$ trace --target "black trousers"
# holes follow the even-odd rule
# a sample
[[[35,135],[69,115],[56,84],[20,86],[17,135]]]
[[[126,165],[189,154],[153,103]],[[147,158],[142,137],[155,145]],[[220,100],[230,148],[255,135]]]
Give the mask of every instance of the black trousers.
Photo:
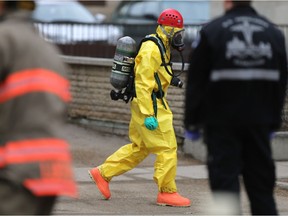
[[[34,196],[31,192],[21,185],[14,184],[14,183],[4,179],[0,179],[0,215],[47,215],[51,214],[56,200],[56,196],[50,196],[38,197]]]
[[[275,175],[275,165],[272,157],[270,141],[270,131],[268,126],[258,125],[243,125],[239,126],[227,125],[206,125],[204,131],[204,140],[207,145],[208,153],[207,163],[208,167],[210,185],[212,192],[226,192],[236,194],[240,201],[240,186],[239,177],[242,175],[246,191],[250,202],[251,212],[254,215],[277,215],[276,205],[273,194],[276,179]]]

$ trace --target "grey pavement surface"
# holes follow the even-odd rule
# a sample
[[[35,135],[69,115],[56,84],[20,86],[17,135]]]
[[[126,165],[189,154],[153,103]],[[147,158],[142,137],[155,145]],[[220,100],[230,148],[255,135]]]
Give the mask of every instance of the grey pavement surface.
[[[75,178],[78,185],[79,197],[75,199],[64,197],[60,198],[54,210],[54,215],[200,215],[215,214],[211,211],[212,201],[211,194],[208,183],[206,166],[201,162],[179,152],[178,159],[178,165],[176,181],[179,193],[192,201],[191,207],[185,208],[165,207],[156,205],[157,187],[153,180],[153,165],[155,157],[152,155],[148,156],[141,164],[134,169],[120,176],[114,177],[110,184],[110,188],[112,196],[110,200],[104,200],[96,187],[89,177],[87,171],[91,168],[100,164],[112,153],[124,144],[129,143],[128,139],[124,137],[114,136],[104,134],[72,124],[69,124],[65,131],[67,138],[70,142],[73,159]],[[275,191],[275,197],[280,215],[288,215],[288,161],[276,161],[277,175],[277,185]],[[243,214],[250,214],[249,205],[245,192],[242,188],[242,206]]]

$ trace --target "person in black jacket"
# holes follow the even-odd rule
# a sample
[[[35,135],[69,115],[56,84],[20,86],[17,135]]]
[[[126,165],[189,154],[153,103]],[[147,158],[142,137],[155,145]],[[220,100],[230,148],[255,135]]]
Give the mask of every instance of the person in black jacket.
[[[201,29],[199,39],[191,56],[186,92],[185,115],[184,123],[189,137],[197,137],[201,128],[204,132],[204,141],[207,146],[208,153],[207,160],[210,186],[214,196],[219,192],[234,194],[240,201],[240,183],[239,178],[241,174],[250,201],[252,214],[265,214],[276,215],[277,211],[273,193],[275,182],[275,167],[271,152],[271,134],[281,127],[281,113],[284,103],[287,78],[287,60],[284,37],[280,30],[268,20],[257,13],[251,6],[251,1],[244,1],[224,0],[225,11],[224,15],[212,21]],[[238,202],[240,212],[240,202]]]

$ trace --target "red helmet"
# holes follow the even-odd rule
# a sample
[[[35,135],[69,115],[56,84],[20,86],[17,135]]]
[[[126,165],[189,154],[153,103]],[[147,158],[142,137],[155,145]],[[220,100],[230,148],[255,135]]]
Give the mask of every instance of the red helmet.
[[[183,18],[181,14],[177,10],[169,8],[170,9],[165,9],[160,15],[158,19],[157,23],[161,25],[171,26],[172,27],[183,28]]]

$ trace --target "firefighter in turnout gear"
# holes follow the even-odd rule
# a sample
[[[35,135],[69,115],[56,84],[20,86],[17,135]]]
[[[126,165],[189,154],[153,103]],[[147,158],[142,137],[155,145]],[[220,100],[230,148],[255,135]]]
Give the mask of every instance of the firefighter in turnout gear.
[[[150,40],[143,42],[135,59],[135,96],[131,102],[131,119],[129,129],[129,135],[131,143],[122,147],[110,156],[106,160],[102,165],[89,170],[89,174],[96,184],[105,199],[109,199],[111,195],[109,188],[109,183],[114,176],[120,175],[134,168],[151,153],[156,155],[156,160],[154,166],[154,180],[158,186],[158,191],[157,204],[183,207],[190,206],[190,200],[178,194],[175,180],[177,165],[177,144],[172,122],[173,116],[166,99],[167,90],[173,77],[170,61],[170,46],[181,51],[183,48],[183,19],[181,14],[177,11],[173,9],[166,9],[159,15],[158,24],[155,35],[151,35],[161,41],[165,52],[165,62],[162,61],[161,52],[156,43]]]
[[[34,1],[0,1],[0,12],[1,16],[0,25],[0,143],[0,214],[6,215],[10,214],[29,215],[51,214],[56,198],[61,195],[76,196],[76,185],[72,175],[71,159],[67,143],[61,132],[65,126],[66,110],[66,102],[70,100],[69,83],[66,77],[66,68],[59,57],[59,51],[53,46],[42,39],[35,30],[30,18],[34,5]]]
[[[275,182],[275,167],[271,150],[271,133],[279,129],[281,125],[281,112],[283,107],[287,82],[287,59],[284,35],[277,27],[268,20],[257,13],[251,6],[251,1],[224,0],[224,4],[226,11],[224,15],[217,18],[202,28],[199,39],[192,54],[188,76],[186,92],[185,126],[189,133],[195,135],[201,127],[204,131],[204,140],[207,145],[208,154],[207,158],[210,186],[217,199],[219,193],[222,199],[226,193],[228,200],[234,195],[237,205],[237,211],[233,214],[240,214],[240,176],[242,176],[247,194],[250,201],[252,215],[276,215],[277,211],[273,193]]]

